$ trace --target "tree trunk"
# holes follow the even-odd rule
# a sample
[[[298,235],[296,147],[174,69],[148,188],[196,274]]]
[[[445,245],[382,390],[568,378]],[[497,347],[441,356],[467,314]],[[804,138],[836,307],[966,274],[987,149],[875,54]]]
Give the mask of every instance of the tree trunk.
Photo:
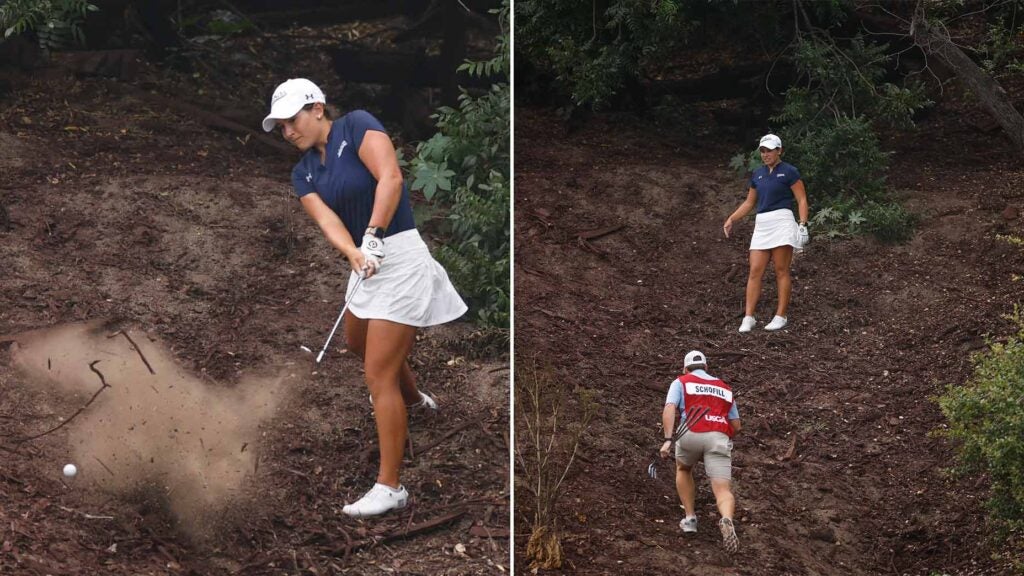
[[[977,98],[981,104],[994,118],[1022,154],[1024,154],[1024,118],[1013,106],[1003,88],[980,68],[962,51],[953,43],[945,32],[929,24],[920,12],[917,12],[911,25],[911,34],[918,45],[928,54],[936,56],[950,66],[961,80]]]

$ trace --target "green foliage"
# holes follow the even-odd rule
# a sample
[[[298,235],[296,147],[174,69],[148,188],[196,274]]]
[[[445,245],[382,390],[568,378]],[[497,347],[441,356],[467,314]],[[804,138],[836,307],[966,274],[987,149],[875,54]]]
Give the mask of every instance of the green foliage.
[[[828,205],[854,199],[858,204],[881,197],[885,191],[885,174],[888,168],[889,155],[881,151],[879,143],[868,121],[862,117],[849,118],[841,116],[829,122],[818,123],[796,136],[791,136],[788,129],[781,135],[785,144],[785,160],[798,166],[809,192],[813,191],[816,203]]]
[[[510,92],[508,82],[499,82],[483,95],[475,96],[465,91],[460,95],[458,108],[441,107],[434,116],[439,133],[418,145],[415,156],[407,164],[412,176],[412,189],[421,190],[427,199],[449,210],[445,232],[448,241],[436,253],[481,324],[507,329],[510,318],[510,251],[511,247],[510,228]],[[485,62],[467,62],[459,68],[472,74],[491,75],[497,71],[507,75],[509,70],[508,27],[509,4],[506,0],[498,13],[502,31],[495,57]]]
[[[1024,530],[1024,321],[1018,308],[1010,317],[1019,331],[1003,344],[990,342],[988,351],[974,358],[974,373],[964,386],[949,384],[938,402],[950,425],[939,433],[958,442],[958,457],[955,472],[962,474],[986,474],[991,482],[991,492],[988,504],[991,518],[1001,525],[1012,530]]]
[[[981,66],[987,72],[995,76],[1020,74],[1024,73],[1024,38],[1019,30],[1015,30],[1003,25],[989,25],[988,34],[985,44],[980,49],[983,55]]]
[[[885,81],[885,66],[891,58],[888,54],[888,44],[867,44],[859,34],[842,46],[826,34],[813,34],[799,43],[791,59],[806,80],[806,84],[787,91],[785,105],[776,120],[784,123],[798,134],[845,117],[869,117],[895,127],[908,128],[913,126],[912,115],[918,110],[933,103],[926,97],[923,84],[914,80],[901,87]]]
[[[885,184],[889,154],[883,152],[875,132],[878,123],[905,129],[913,128],[912,114],[931,103],[925,96],[923,85],[915,82],[900,86],[884,81],[887,45],[867,45],[859,35],[841,48],[830,36],[815,32],[800,42],[792,59],[807,81],[787,91],[783,109],[773,120],[783,124],[782,131],[787,147],[787,160],[799,167],[818,214],[815,221],[829,237],[870,233],[886,243],[905,242],[912,237],[916,219],[903,208],[889,199]]]
[[[96,6],[85,0],[9,0],[0,6],[0,26],[4,31],[4,38],[23,33],[34,32],[44,53],[66,48],[74,44],[84,44],[85,40],[82,25],[88,12],[99,10]]]
[[[636,79],[644,65],[668,53],[684,36],[688,26],[681,20],[680,0],[615,0],[608,2],[594,2],[585,7],[575,0],[524,0],[516,3],[517,47],[537,67],[553,74],[566,89],[576,104],[597,107],[603,106],[632,78]]]

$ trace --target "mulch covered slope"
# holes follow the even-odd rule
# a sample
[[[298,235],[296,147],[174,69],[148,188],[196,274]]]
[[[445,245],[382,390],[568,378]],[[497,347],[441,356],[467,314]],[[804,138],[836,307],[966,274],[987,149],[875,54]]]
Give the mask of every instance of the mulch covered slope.
[[[569,135],[552,112],[520,107],[516,115],[516,366],[551,366],[555,383],[569,396],[577,386],[597,393],[599,408],[558,508],[568,573],[808,574],[1006,574],[1009,564],[987,538],[983,507],[985,478],[950,479],[945,472],[954,452],[948,442],[932,435],[944,422],[934,398],[946,384],[964,382],[971,373],[970,355],[1013,329],[1004,317],[1023,296],[1024,250],[995,237],[1024,232],[1024,174],[1017,155],[997,134],[980,134],[951,109],[939,107],[914,135],[884,143],[895,151],[889,183],[899,198],[923,218],[914,240],[903,246],[886,246],[866,237],[831,241],[818,237],[793,265],[794,285],[789,327],[780,332],[736,333],[742,316],[751,221],[740,224],[732,239],[723,238],[720,225],[745,196],[745,181],[727,168],[728,158],[750,143],[717,138],[710,122],[672,133],[634,116],[601,115]],[[696,347],[709,355],[710,371],[734,386],[745,429],[735,440],[734,471],[740,553],[730,558],[721,549],[714,501],[700,467],[697,472],[700,533],[685,539],[678,526],[681,513],[670,473],[650,480],[645,471],[661,443],[660,416],[667,387],[681,371],[684,353]],[[775,311],[774,280],[769,272],[757,315],[763,325]],[[530,517],[525,496],[517,500],[516,533],[528,534]],[[523,566],[525,537],[516,541],[517,567]]]

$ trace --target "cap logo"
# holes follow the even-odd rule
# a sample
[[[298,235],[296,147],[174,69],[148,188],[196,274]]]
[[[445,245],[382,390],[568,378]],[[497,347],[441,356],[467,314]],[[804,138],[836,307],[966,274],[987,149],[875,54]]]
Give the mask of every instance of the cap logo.
[[[287,96],[287,91],[282,89],[275,92],[272,98],[272,106],[278,101],[283,98]]]
[[[306,94],[306,96],[305,96],[307,101],[314,100],[315,98],[315,94]]]

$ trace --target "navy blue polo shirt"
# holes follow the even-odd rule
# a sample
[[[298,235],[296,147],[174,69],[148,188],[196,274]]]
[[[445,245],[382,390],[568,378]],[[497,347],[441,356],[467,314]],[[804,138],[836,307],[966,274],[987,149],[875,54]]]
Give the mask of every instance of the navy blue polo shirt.
[[[795,198],[791,188],[801,177],[800,173],[797,168],[785,162],[780,162],[772,172],[764,165],[754,171],[751,178],[749,186],[757,191],[757,201],[756,214],[782,209],[794,210]]]
[[[340,218],[352,236],[357,246],[361,245],[363,233],[368,226],[372,214],[377,181],[359,157],[358,153],[365,133],[370,130],[385,132],[384,126],[374,117],[364,110],[354,110],[333,122],[328,138],[325,163],[321,164],[319,151],[315,148],[309,149],[295,166],[292,173],[292,182],[298,197],[315,192]],[[404,183],[401,198],[386,232],[386,237],[415,228],[408,190]]]

